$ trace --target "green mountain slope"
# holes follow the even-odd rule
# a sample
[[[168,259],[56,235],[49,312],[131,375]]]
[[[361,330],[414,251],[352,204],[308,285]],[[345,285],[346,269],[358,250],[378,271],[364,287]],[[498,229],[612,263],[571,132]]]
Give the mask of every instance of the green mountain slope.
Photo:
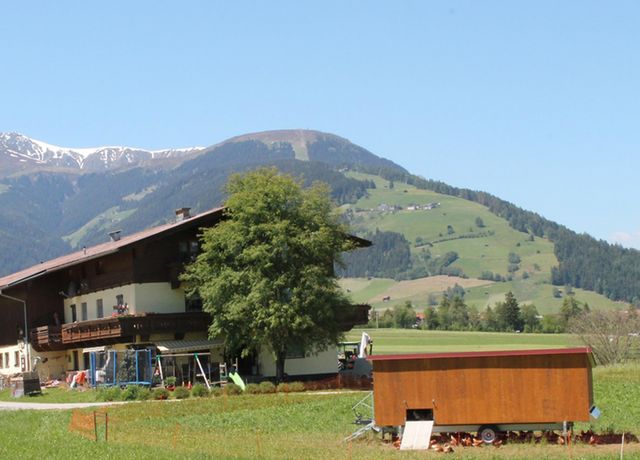
[[[427,251],[435,258],[454,251],[459,256],[449,267],[459,269],[464,277],[432,277],[410,281],[386,279],[343,279],[343,285],[356,301],[369,302],[377,308],[387,308],[398,302],[410,301],[420,309],[456,283],[467,289],[465,301],[481,309],[503,299],[506,292],[513,291],[520,302],[535,304],[541,313],[557,312],[562,303],[562,293],[551,285],[551,271],[558,263],[554,251],[554,244],[548,240],[515,230],[503,219],[490,212],[485,206],[464,199],[420,189],[408,184],[394,183],[379,177],[358,173],[349,173],[349,177],[376,182],[376,189],[369,189],[369,194],[355,203],[342,206],[341,210],[349,215],[351,228],[363,236],[377,230],[402,233],[409,242],[414,265],[420,264],[420,255]],[[595,307],[611,308],[619,304],[593,292],[574,289],[576,299]],[[503,281],[478,280],[489,272]],[[431,209],[412,209],[429,204],[437,204]],[[391,297],[391,301],[383,301],[383,297]]]

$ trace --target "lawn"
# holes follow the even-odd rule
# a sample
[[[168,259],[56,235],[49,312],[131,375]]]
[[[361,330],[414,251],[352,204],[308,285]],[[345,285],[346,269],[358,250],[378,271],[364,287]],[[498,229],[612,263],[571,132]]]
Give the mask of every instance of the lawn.
[[[0,416],[0,458],[67,458],[71,455],[96,458],[142,459],[197,458],[235,459],[395,459],[439,458],[442,454],[418,452],[399,452],[372,433],[349,444],[342,443],[344,438],[357,429],[351,407],[365,396],[366,392],[342,392],[337,394],[307,393],[225,396],[177,401],[147,401],[98,409],[99,443],[92,440],[93,409],[78,411],[28,411],[2,412]],[[389,353],[562,347],[579,345],[572,336],[564,334],[552,335],[452,332],[386,329],[368,330],[374,339],[374,353]],[[640,435],[640,363],[626,366],[600,367],[593,370],[595,402],[602,411],[602,417],[592,424],[577,424],[577,430],[591,428],[599,432],[626,431]],[[512,444],[500,447],[459,448],[449,457],[470,459],[581,458],[619,458],[619,445],[595,446],[576,445],[571,447],[547,445]],[[37,402],[89,401],[93,392],[72,392],[56,389],[46,391],[46,396],[24,399]],[[640,458],[640,444],[626,446],[625,458]],[[109,442],[104,441],[105,412],[109,418]],[[358,339],[362,330],[353,330],[348,339]],[[7,391],[0,393],[0,399],[8,399]]]
[[[431,331],[407,329],[366,329],[374,342],[374,354],[413,353],[495,350],[520,349],[560,348],[565,347],[580,346],[578,339],[574,336],[567,334],[539,334],[439,331]],[[347,336],[347,340],[359,340],[362,330],[354,329]]]
[[[103,409],[98,414],[99,442],[91,441],[92,429],[79,430],[77,421],[70,432],[71,411],[40,412],[36,411],[4,412],[0,418],[0,457],[5,458],[62,458],[77,457],[135,459],[194,458],[241,459],[395,459],[437,458],[442,454],[417,452],[400,452],[372,435],[345,445],[341,440],[356,429],[351,407],[366,394],[364,392],[334,394],[288,394],[231,396],[172,402],[143,402]],[[594,373],[596,401],[603,410],[603,416],[595,428],[640,432],[640,413],[637,402],[640,398],[640,366],[597,369]],[[511,444],[497,449],[493,447],[457,449],[454,458],[612,458],[619,450],[619,446],[558,446]],[[104,411],[109,417],[108,443],[104,441]],[[627,445],[627,454],[640,455],[639,445]],[[94,418],[92,409],[74,413],[83,414],[88,422]]]

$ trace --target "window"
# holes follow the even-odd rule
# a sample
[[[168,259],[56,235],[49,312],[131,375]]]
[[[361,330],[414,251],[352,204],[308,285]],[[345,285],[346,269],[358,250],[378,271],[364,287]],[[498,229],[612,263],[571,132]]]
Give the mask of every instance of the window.
[[[77,321],[77,317],[76,306],[77,305],[73,304],[71,306],[70,304],[71,314],[71,322],[75,322]]]
[[[19,367],[20,363],[20,355],[19,351],[15,351],[14,354],[14,367]]]
[[[121,306],[119,305],[124,305],[124,298],[123,294],[120,294],[116,295],[116,305]]]
[[[73,366],[72,370],[76,371],[79,370],[78,363],[79,365],[79,355],[77,350],[74,350],[72,353],[72,358]]]
[[[0,368],[4,368],[3,360],[3,356],[0,352]]]
[[[5,367],[10,367],[10,363],[9,356],[10,356],[8,352],[6,352],[5,351],[4,356]]]
[[[103,303],[103,299],[97,299],[96,302],[96,304],[97,318],[103,318],[104,316]]]
[[[84,321],[88,320],[88,315],[87,304],[86,302],[82,302],[81,305],[81,315],[82,321]]]

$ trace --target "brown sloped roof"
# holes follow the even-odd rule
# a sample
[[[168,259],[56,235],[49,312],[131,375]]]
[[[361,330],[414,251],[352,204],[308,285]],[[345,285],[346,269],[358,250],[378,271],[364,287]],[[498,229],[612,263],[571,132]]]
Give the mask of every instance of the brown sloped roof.
[[[181,227],[197,225],[199,222],[217,214],[222,214],[224,208],[220,207],[199,214],[181,221],[166,224],[150,228],[128,236],[123,236],[120,240],[107,242],[47,261],[41,263],[4,277],[0,278],[0,290],[49,273],[116,252],[125,247],[143,240]]]

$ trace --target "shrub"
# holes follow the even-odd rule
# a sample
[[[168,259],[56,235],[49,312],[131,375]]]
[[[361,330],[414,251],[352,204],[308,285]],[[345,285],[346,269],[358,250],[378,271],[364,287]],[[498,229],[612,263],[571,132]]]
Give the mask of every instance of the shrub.
[[[189,397],[190,397],[190,391],[185,387],[180,386],[175,388],[174,393],[176,399],[185,399]]]
[[[205,397],[209,396],[209,392],[205,385],[201,384],[195,384],[192,389],[190,394],[194,397]]]
[[[138,399],[139,394],[141,389],[139,386],[135,385],[130,385],[126,387],[126,388],[122,393],[121,398],[126,401],[132,401]]]
[[[260,393],[265,394],[275,393],[276,391],[276,386],[270,381],[264,381],[259,384]]]
[[[211,393],[210,391],[211,396],[218,397],[222,395],[223,393],[223,389],[220,387],[214,387],[213,389],[212,387]]]
[[[135,399],[142,401],[148,400],[151,399],[152,395],[150,388],[146,387],[140,387],[138,393],[137,398]]]
[[[289,391],[292,392],[303,392],[307,389],[306,388],[304,383],[300,381],[296,381],[288,384],[289,386]]]
[[[262,392],[260,386],[260,385],[253,383],[249,383],[251,384],[247,384],[245,388],[245,392],[249,394],[258,394]]]
[[[172,376],[165,378],[165,385],[168,386],[175,386],[176,384],[176,377]]]
[[[277,385],[276,390],[279,393],[287,393],[291,392],[291,391],[289,383],[281,383]]]
[[[97,399],[104,401],[119,401],[122,397],[122,392],[120,388],[116,386],[112,387],[100,388],[98,392]]]
[[[158,400],[165,400],[169,398],[169,391],[164,388],[157,388],[153,390],[152,395],[153,399]]]
[[[242,393],[244,391],[239,386],[233,383],[228,383],[224,388],[224,392],[229,395],[238,395]]]

